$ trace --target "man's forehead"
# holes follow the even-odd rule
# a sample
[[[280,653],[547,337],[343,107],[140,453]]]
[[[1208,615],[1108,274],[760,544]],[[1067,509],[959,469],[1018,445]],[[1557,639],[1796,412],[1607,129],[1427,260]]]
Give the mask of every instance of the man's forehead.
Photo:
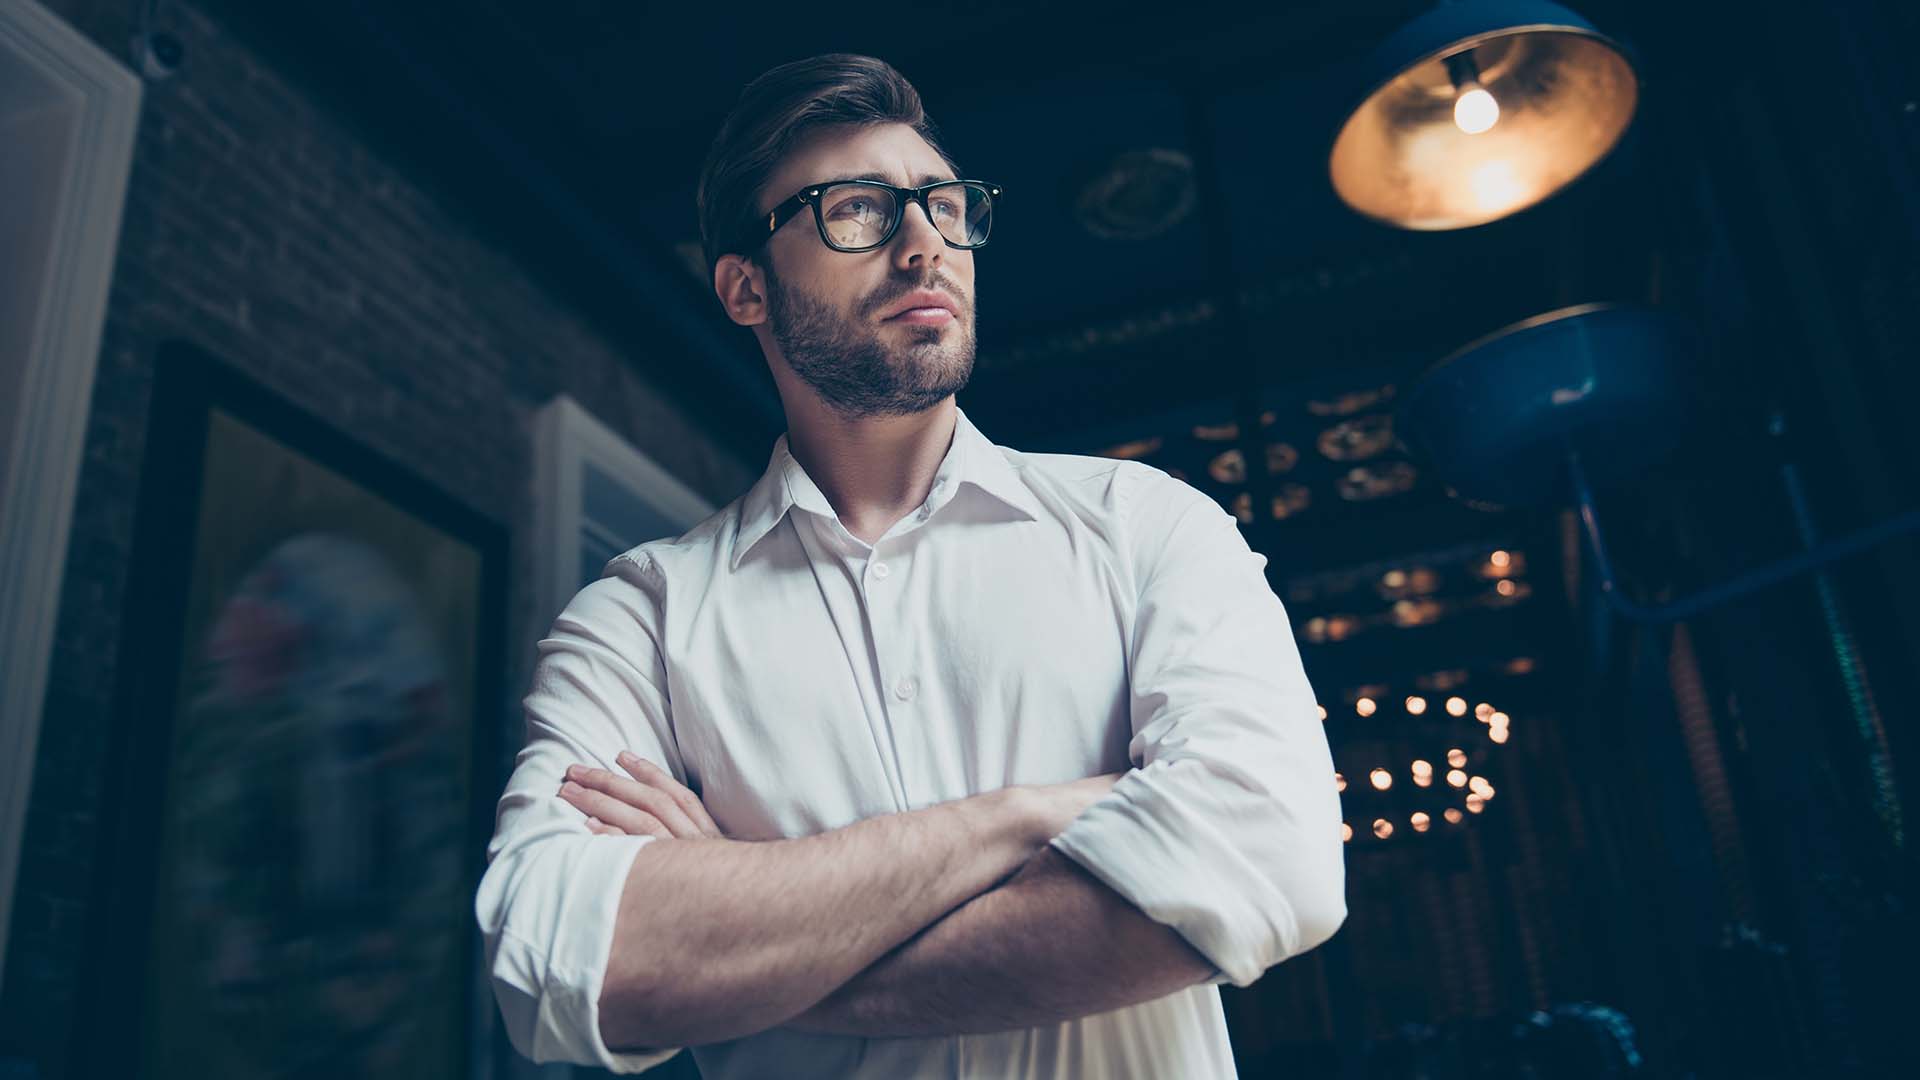
[[[804,185],[829,180],[852,179],[872,179],[905,186],[916,186],[956,177],[941,156],[912,128],[901,123],[868,128],[839,128],[822,131],[799,146],[782,165],[772,179],[778,182],[777,190],[766,193],[772,198],[781,198]]]

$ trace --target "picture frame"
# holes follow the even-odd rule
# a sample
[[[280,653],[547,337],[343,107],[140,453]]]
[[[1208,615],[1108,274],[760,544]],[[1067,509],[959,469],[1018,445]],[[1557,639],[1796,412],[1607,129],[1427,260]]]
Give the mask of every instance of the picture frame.
[[[507,530],[186,342],[168,341],[157,349],[151,422],[129,576],[97,874],[93,951],[83,975],[74,1074],[152,1077],[358,1075],[467,1078],[486,1045],[491,1003],[478,978],[479,932],[471,910],[494,820],[502,704]]]

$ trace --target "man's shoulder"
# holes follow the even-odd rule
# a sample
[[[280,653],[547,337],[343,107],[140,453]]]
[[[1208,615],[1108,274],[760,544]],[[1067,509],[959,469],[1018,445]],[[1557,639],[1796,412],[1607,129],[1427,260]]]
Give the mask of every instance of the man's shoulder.
[[[1196,499],[1210,501],[1208,497],[1183,479],[1156,467],[1133,459],[1083,454],[1017,451],[1001,447],[1033,489],[1048,488],[1113,514],[1125,514],[1173,503],[1186,503]]]
[[[609,576],[630,566],[649,579],[673,573],[676,580],[688,573],[698,573],[703,566],[711,567],[717,559],[723,561],[738,531],[741,511],[747,495],[743,494],[676,536],[662,537],[640,543],[614,556],[607,566]]]

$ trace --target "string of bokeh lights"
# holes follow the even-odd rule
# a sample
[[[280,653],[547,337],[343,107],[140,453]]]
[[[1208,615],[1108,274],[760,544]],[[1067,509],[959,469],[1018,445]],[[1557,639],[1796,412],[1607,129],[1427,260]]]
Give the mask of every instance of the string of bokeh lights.
[[[1463,746],[1455,745],[1440,756],[1448,768],[1441,774],[1432,762],[1422,757],[1411,760],[1405,771],[1416,788],[1461,793],[1459,806],[1448,805],[1440,810],[1440,824],[1453,827],[1461,826],[1473,815],[1481,814],[1497,793],[1488,776],[1468,771],[1469,755]],[[1463,720],[1470,713],[1484,729],[1484,737],[1493,745],[1504,746],[1511,740],[1511,716],[1485,700],[1470,706],[1466,698],[1457,695],[1446,697],[1440,706],[1448,716]],[[1386,765],[1376,765],[1367,772],[1366,782],[1373,791],[1384,794],[1393,788],[1397,774]],[[1391,840],[1399,827],[1393,817],[1382,814],[1373,817],[1369,830],[1376,843]],[[1428,833],[1437,825],[1430,811],[1421,808],[1407,814],[1405,824],[1415,833]],[[1425,716],[1432,703],[1423,695],[1408,695],[1403,703],[1407,716]],[[1373,697],[1362,695],[1354,701],[1354,713],[1361,718],[1373,717],[1380,707]],[[1351,821],[1342,820],[1342,840],[1352,842],[1358,834]],[[1334,773],[1335,789],[1345,795],[1350,784],[1343,773]],[[1322,722],[1330,716],[1324,705],[1318,707]]]

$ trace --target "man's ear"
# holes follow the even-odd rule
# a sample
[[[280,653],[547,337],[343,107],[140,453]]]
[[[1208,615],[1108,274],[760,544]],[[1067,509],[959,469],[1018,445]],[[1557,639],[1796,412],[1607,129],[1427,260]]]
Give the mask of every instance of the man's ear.
[[[729,318],[738,325],[753,326],[765,321],[767,317],[764,272],[750,260],[738,254],[724,254],[717,259],[714,269],[714,288]]]

